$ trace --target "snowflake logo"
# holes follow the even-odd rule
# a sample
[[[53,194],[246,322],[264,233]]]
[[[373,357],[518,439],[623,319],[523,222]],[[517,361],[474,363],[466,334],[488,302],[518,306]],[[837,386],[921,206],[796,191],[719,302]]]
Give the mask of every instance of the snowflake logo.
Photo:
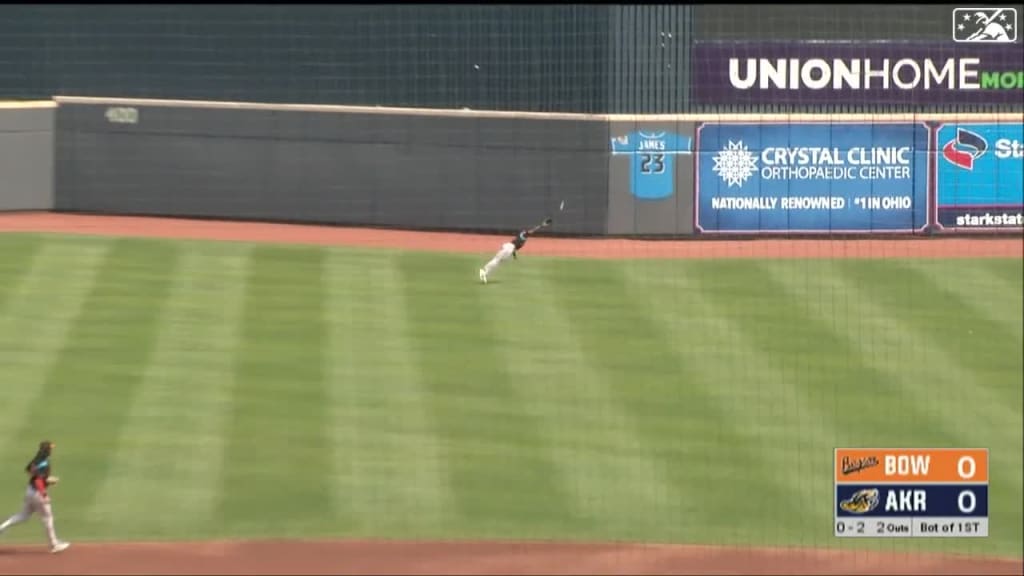
[[[740,140],[734,143],[730,140],[727,146],[723,149],[713,158],[714,162],[713,171],[726,181],[730,188],[734,186],[740,187],[757,171],[757,159]]]

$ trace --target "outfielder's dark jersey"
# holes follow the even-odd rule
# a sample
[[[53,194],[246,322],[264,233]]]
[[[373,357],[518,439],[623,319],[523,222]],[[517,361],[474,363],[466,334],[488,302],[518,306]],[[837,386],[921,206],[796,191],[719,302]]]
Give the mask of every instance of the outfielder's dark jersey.
[[[529,234],[529,232],[523,229],[511,243],[515,246],[516,252],[523,247],[527,241]]]
[[[33,487],[38,493],[45,497],[46,495],[46,482],[50,475],[51,471],[49,460],[49,455],[41,455],[36,457],[26,466],[26,470],[30,475],[29,485]]]

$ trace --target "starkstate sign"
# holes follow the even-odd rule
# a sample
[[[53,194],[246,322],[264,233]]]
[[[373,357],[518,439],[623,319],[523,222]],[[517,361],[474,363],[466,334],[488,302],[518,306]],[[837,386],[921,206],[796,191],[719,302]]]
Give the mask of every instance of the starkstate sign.
[[[937,223],[941,228],[960,229],[1019,229],[1024,227],[1024,123],[957,123],[939,125],[936,134],[938,149],[936,163],[936,200]]]

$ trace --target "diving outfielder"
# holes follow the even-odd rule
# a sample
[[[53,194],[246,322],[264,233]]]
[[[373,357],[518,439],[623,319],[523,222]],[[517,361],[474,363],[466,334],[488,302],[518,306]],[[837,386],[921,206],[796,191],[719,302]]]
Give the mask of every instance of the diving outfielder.
[[[25,470],[31,476],[25,493],[22,511],[0,524],[0,535],[9,527],[26,521],[34,514],[38,514],[45,528],[50,547],[51,553],[58,553],[67,549],[71,544],[58,540],[56,535],[53,514],[47,487],[57,484],[58,480],[57,476],[51,476],[51,469],[50,462],[52,451],[55,446],[52,442],[46,441],[40,443],[39,449],[35,457],[30,461]]]
[[[512,241],[504,243],[494,257],[479,270],[479,278],[482,283],[487,283],[488,275],[504,261],[510,258],[517,259],[517,253],[526,244],[528,237],[538,230],[552,223],[552,218],[547,218],[543,223],[532,228],[520,231]]]

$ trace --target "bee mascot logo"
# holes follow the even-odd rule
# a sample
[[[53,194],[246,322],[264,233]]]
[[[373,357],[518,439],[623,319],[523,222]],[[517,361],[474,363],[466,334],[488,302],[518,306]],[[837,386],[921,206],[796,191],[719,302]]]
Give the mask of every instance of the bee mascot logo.
[[[840,504],[842,510],[855,514],[865,514],[875,509],[880,502],[879,490],[875,488],[871,489],[863,489],[856,492],[848,499],[842,501]]]

